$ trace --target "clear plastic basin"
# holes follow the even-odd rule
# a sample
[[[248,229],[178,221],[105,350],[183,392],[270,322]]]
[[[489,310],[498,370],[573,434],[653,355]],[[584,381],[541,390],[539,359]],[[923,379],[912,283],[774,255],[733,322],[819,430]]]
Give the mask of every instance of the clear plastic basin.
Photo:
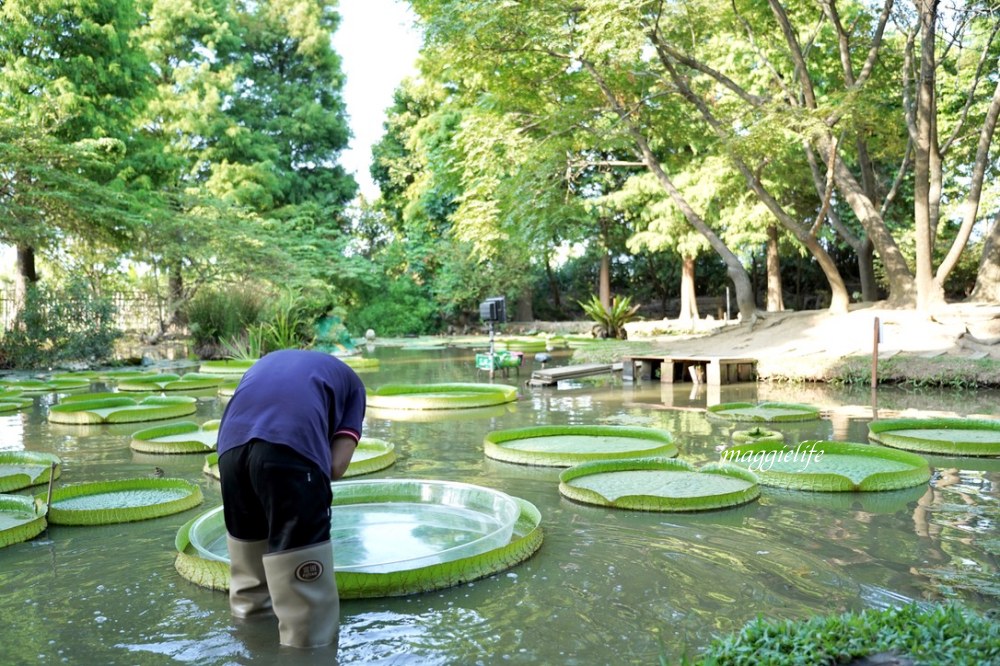
[[[334,547],[335,570],[348,572],[383,573],[413,569],[481,554],[504,546],[509,542],[520,511],[518,503],[505,493],[471,484],[431,480],[378,479],[339,481],[333,484],[333,495],[331,536]],[[189,531],[190,542],[202,557],[228,562],[222,506],[197,517]]]

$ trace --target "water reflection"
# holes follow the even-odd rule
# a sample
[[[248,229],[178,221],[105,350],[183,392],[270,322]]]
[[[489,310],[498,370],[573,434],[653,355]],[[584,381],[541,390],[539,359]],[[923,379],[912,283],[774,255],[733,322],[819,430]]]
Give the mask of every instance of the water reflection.
[[[528,357],[519,375],[493,381],[519,386],[520,399],[512,408],[484,415],[467,410],[426,421],[369,413],[364,434],[396,443],[397,464],[368,478],[422,478],[475,483],[529,500],[541,510],[544,541],[538,553],[520,565],[486,579],[432,593],[398,598],[344,601],[339,659],[341,664],[567,664],[680,662],[718,633],[736,630],[759,614],[795,618],[823,612],[884,606],[911,599],[958,598],[979,609],[995,608],[999,595],[997,522],[1000,517],[1000,459],[929,457],[935,475],[927,486],[888,493],[802,493],[765,488],[758,502],[730,509],[686,515],[623,511],[574,503],[558,494],[558,469],[507,464],[483,456],[483,437],[488,431],[537,425],[602,423],[661,428],[674,434],[682,458],[697,465],[714,461],[740,424],[708,421],[701,410],[716,402],[802,402],[820,406],[825,418],[805,423],[769,424],[791,442],[814,438],[866,442],[871,397],[868,391],[807,385],[740,385],[711,388],[653,382],[626,384],[611,376],[544,389],[523,386],[535,363]],[[226,595],[187,582],[172,569],[174,537],[182,524],[220,501],[218,483],[202,474],[203,456],[135,455],[129,448],[130,434],[151,423],[81,428],[48,424],[45,413],[52,396],[39,396],[29,410],[0,417],[0,447],[57,453],[64,460],[62,484],[148,474],[154,466],[201,484],[206,503],[192,511],[147,521],[102,527],[53,526],[35,540],[0,549],[0,622],[4,628],[4,661],[11,663],[244,664],[331,663],[327,657],[279,649],[274,625],[240,626],[230,619]],[[477,381],[473,349],[409,352],[380,345],[373,351],[381,367],[362,376],[366,385]],[[879,412],[922,410],[959,414],[996,414],[1000,396],[996,391],[918,393],[879,389]],[[219,418],[224,402],[204,395],[192,420]]]

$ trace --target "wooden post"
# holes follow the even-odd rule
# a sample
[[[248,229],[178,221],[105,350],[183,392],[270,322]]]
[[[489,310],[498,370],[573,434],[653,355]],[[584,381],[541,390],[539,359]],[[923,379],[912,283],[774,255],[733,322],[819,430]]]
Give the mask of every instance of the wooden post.
[[[46,513],[47,515],[51,505],[54,481],[57,464],[56,462],[52,462],[50,468],[50,477],[48,483],[47,497],[46,504]]]
[[[877,385],[878,379],[877,375],[878,355],[878,348],[880,341],[880,321],[879,317],[874,317],[873,344],[871,374],[871,386],[872,416],[873,420],[877,420]]]

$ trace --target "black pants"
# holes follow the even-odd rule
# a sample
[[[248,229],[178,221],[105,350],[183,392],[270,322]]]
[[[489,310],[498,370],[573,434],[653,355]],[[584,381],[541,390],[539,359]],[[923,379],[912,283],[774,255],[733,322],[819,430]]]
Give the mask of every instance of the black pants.
[[[219,460],[224,515],[227,531],[235,538],[248,541],[268,540],[268,552],[277,552],[320,543],[330,539],[332,494],[329,481],[317,465],[287,446],[253,439],[247,444],[225,452]]]

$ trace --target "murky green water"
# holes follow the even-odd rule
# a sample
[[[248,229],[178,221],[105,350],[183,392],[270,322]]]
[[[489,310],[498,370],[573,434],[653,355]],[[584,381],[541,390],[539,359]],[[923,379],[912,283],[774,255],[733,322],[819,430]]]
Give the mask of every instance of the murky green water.
[[[767,400],[860,406],[818,421],[774,425],[791,441],[813,438],[866,442],[869,392],[835,392],[825,387],[744,385],[714,389],[642,383],[630,386],[610,377],[549,388],[527,388],[528,367],[517,377],[496,380],[520,385],[521,398],[513,409],[449,412],[407,420],[370,415],[365,434],[396,443],[398,463],[368,478],[404,477],[463,481],[495,488],[533,502],[543,514],[544,544],[531,559],[499,575],[455,588],[409,597],[343,602],[340,664],[652,664],[692,656],[716,634],[732,631],[759,614],[799,619],[814,613],[883,606],[913,599],[957,598],[980,610],[997,606],[1000,502],[1000,459],[930,458],[934,471],[930,486],[885,494],[818,494],[764,489],[760,501],[732,509],[695,514],[629,512],[578,504],[561,497],[557,488],[559,469],[518,466],[489,459],[482,454],[482,437],[490,430],[542,424],[627,424],[666,428],[676,436],[681,458],[696,464],[717,460],[731,430],[748,426],[708,420],[700,410],[708,401]],[[202,474],[203,455],[142,455],[129,449],[130,433],[147,425],[85,427],[48,425],[44,415],[54,396],[40,396],[27,412],[0,416],[0,448],[53,452],[64,460],[60,484],[139,476],[161,467],[167,475],[199,482],[207,501],[198,509],[154,520],[101,527],[52,526],[35,540],[0,549],[0,664],[221,664],[330,663],[329,656],[278,648],[274,621],[234,627],[226,596],[184,581],[173,569],[173,539],[180,524],[220,503],[218,483]],[[381,370],[361,373],[369,388],[390,382],[475,381],[472,350],[418,351],[380,347]],[[1000,393],[904,392],[879,390],[878,409],[951,411],[960,415],[996,413]],[[199,392],[198,422],[221,416],[222,405],[212,392]]]

